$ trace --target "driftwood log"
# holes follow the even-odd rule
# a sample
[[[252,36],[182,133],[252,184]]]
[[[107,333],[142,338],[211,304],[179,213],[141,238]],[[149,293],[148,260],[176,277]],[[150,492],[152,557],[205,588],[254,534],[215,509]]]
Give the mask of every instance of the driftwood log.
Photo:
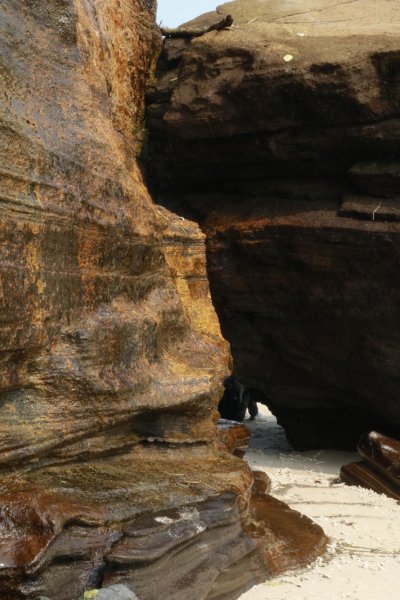
[[[207,27],[199,28],[190,28],[186,29],[180,28],[164,28],[160,27],[161,34],[168,38],[188,38],[199,37],[209,32],[214,31],[222,30],[230,27],[233,23],[233,19],[231,15],[227,15],[221,20]]]

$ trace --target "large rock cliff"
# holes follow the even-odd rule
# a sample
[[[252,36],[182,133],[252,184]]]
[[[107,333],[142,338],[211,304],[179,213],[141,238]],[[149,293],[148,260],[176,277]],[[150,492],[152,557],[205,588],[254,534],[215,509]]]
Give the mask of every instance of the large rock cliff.
[[[230,341],[237,375],[258,391],[258,397],[273,409],[292,443],[298,447],[353,446],[363,429],[374,428],[400,435],[400,340],[399,319],[400,281],[398,274],[400,243],[400,165],[399,161],[400,35],[398,2],[315,0],[239,0],[220,6],[218,13],[233,15],[233,27],[191,39],[166,39],[156,85],[149,95],[149,120],[153,136],[148,157],[148,173],[160,202],[197,219],[207,235],[208,263],[213,296],[225,337]],[[201,28],[222,17],[210,12],[186,27]]]
[[[54,600],[76,600],[86,589],[121,581],[133,588],[141,600],[229,598],[267,574],[311,559],[323,550],[326,541],[321,529],[265,495],[265,487],[253,487],[253,475],[245,462],[230,454],[216,432],[216,406],[231,357],[211,304],[205,269],[204,237],[196,226],[152,204],[135,159],[142,143],[144,91],[162,40],[154,22],[154,0],[7,0],[0,5],[0,300],[1,308],[0,331],[0,597],[5,600],[48,596]]]

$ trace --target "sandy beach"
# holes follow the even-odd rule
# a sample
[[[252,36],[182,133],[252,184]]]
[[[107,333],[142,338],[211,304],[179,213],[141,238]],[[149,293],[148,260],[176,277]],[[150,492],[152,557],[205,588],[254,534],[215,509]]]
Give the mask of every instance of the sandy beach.
[[[255,422],[245,421],[252,433],[251,444],[245,457],[254,469],[266,471],[272,481],[272,495],[286,502],[293,508],[310,517],[321,525],[331,540],[328,553],[303,570],[288,573],[253,588],[241,596],[241,600],[358,600],[398,600],[400,596],[399,582],[400,566],[400,506],[396,501],[362,488],[347,486],[337,481],[341,465],[359,459],[357,453],[332,451],[298,452],[289,446],[282,430],[265,407],[259,405],[260,413]]]

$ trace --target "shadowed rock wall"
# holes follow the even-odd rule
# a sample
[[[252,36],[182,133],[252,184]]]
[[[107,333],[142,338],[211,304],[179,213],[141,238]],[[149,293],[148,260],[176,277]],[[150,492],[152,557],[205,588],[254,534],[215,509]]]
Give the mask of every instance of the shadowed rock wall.
[[[160,62],[157,85],[149,94],[149,120],[153,136],[148,159],[149,175],[160,202],[198,220],[207,236],[209,274],[215,304],[224,334],[231,344],[236,373],[274,410],[292,443],[299,447],[354,446],[361,431],[373,428],[400,436],[400,358],[399,315],[400,281],[398,274],[400,244],[399,111],[400,34],[398,2],[388,0],[377,7],[373,0],[346,2],[326,0],[294,1],[240,0],[219,6],[219,13],[233,15],[233,27],[190,40],[167,39]],[[201,27],[221,18],[210,12],[188,26]]]
[[[43,594],[55,600],[76,600],[84,590],[119,581],[127,582],[142,600],[232,598],[252,583],[287,566],[286,554],[295,551],[293,564],[305,562],[320,553],[327,542],[321,530],[282,505],[266,510],[271,500],[259,489],[252,494],[253,477],[246,463],[231,455],[216,434],[216,407],[231,358],[210,301],[205,268],[204,237],[193,223],[183,221],[152,204],[135,160],[141,144],[144,91],[160,46],[160,34],[154,23],[154,2],[106,0],[7,0],[0,5],[0,341],[0,595],[3,600],[33,599]],[[267,513],[285,516],[283,531],[268,524]]]

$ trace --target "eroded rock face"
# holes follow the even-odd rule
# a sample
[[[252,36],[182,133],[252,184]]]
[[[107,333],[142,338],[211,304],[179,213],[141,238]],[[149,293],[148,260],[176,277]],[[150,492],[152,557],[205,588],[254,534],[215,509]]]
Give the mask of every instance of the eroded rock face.
[[[191,40],[166,40],[160,64],[157,86],[149,93],[149,120],[153,136],[148,161],[149,176],[160,202],[198,220],[207,235],[208,263],[213,297],[225,337],[231,342],[236,374],[259,393],[277,415],[293,445],[300,447],[354,447],[361,432],[373,428],[398,436],[400,432],[399,374],[400,364],[398,255],[400,247],[399,212],[400,208],[398,151],[400,128],[398,115],[400,38],[398,2],[389,0],[378,7],[373,0],[338,3],[330,0],[290,1],[238,0],[219,7],[219,13],[233,15],[234,27]],[[212,12],[192,23],[197,27],[219,18]]]
[[[0,353],[0,595],[3,600],[32,599],[43,596],[56,600],[77,600],[84,590],[125,582],[142,599],[233,598],[248,585],[285,567],[285,552],[301,548],[291,565],[313,559],[327,544],[322,530],[283,505],[271,509],[271,515],[285,515],[283,529],[271,530],[267,521],[269,500],[244,461],[229,454],[243,447],[243,435],[225,435],[226,443],[217,439],[216,410],[224,376],[229,372],[230,356],[210,301],[205,270],[204,237],[196,226],[152,205],[135,160],[141,144],[144,88],[160,45],[160,35],[154,24],[154,2],[107,0],[7,0],[0,5],[0,238]]]

